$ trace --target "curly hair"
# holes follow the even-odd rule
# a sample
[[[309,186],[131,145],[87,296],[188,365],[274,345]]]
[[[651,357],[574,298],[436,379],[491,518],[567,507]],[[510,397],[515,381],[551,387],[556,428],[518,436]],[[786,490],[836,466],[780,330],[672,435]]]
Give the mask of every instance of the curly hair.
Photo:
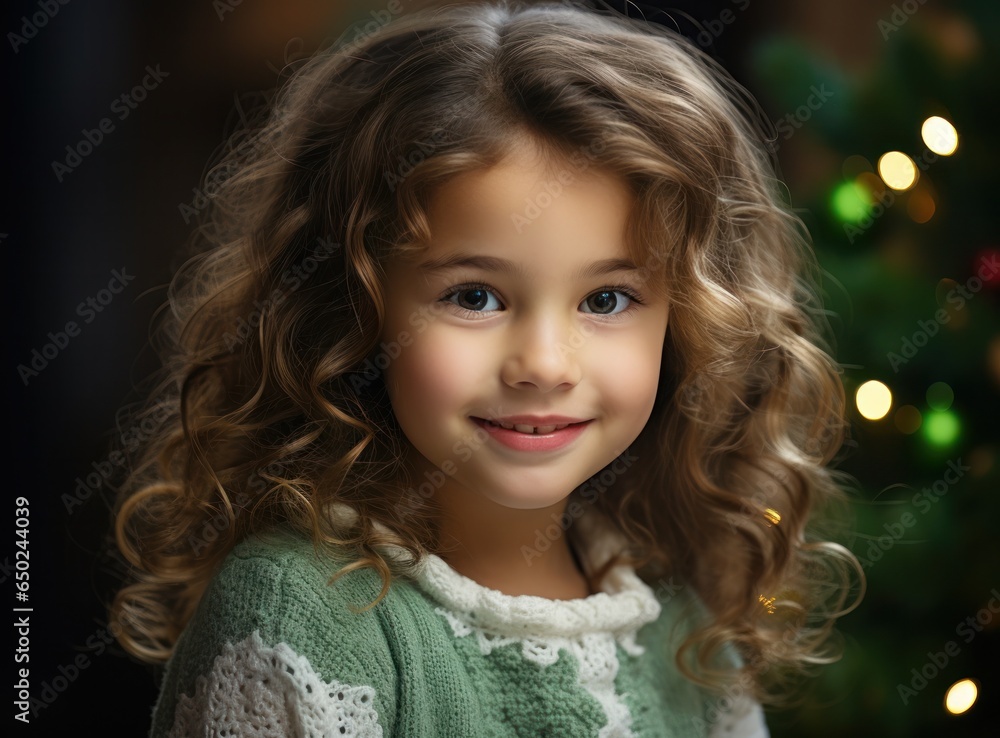
[[[237,541],[273,525],[294,526],[320,547],[346,547],[355,555],[346,571],[372,566],[382,577],[381,601],[394,577],[408,577],[414,570],[379,553],[381,544],[401,545],[417,559],[439,549],[435,502],[414,493],[404,460],[407,441],[394,418],[379,368],[377,340],[384,321],[383,265],[388,258],[429,243],[426,207],[435,187],[460,173],[495,166],[525,136],[539,143],[554,160],[569,161],[588,149],[595,167],[623,178],[635,196],[627,243],[655,286],[670,296],[671,312],[653,415],[633,445],[638,462],[592,502],[632,544],[592,577],[597,581],[618,561],[629,560],[647,582],[674,576],[697,593],[712,617],[689,635],[675,658],[688,678],[715,687],[743,677],[756,697],[776,703],[794,676],[835,657],[833,622],[848,610],[852,575],[865,582],[855,558],[816,527],[848,499],[832,464],[846,437],[845,398],[817,290],[818,267],[802,223],[784,203],[769,142],[775,137],[752,97],[709,57],[671,30],[580,3],[496,2],[450,5],[401,16],[375,32],[331,45],[296,68],[258,120],[232,137],[227,151],[206,176],[213,194],[191,239],[192,257],[176,272],[160,328],[164,366],[154,397],[171,415],[136,457],[115,509],[115,540],[133,570],[110,606],[122,645],[139,660],[165,662],[213,574]],[[328,511],[334,503],[347,503],[360,513],[350,526],[337,525]],[[720,667],[715,657],[728,646],[743,656],[738,667]]]

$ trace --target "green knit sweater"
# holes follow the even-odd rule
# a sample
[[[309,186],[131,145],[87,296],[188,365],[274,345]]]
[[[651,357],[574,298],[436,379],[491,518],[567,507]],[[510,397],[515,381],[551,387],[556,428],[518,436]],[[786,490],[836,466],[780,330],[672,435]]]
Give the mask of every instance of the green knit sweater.
[[[691,598],[688,588],[648,587],[629,567],[619,566],[604,579],[603,591],[576,601],[506,595],[462,576],[437,556],[429,556],[415,580],[395,579],[385,600],[368,612],[354,615],[346,605],[365,606],[381,591],[381,578],[370,568],[350,572],[329,587],[328,578],[345,561],[318,557],[308,539],[286,530],[246,540],[231,551],[177,643],[154,710],[151,736],[386,736],[466,738],[493,736],[611,737],[768,736],[759,706],[739,694],[720,697],[702,692],[675,670],[673,652],[688,627]],[[599,565],[620,540],[588,515],[579,520],[591,534],[581,555],[587,568]],[[388,555],[405,556],[405,550],[386,546]]]

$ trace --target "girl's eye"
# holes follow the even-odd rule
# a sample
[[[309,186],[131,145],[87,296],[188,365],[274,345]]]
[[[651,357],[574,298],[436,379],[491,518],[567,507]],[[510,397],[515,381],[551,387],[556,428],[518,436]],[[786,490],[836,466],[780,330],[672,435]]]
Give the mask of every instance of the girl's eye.
[[[615,285],[603,288],[587,297],[580,306],[581,312],[612,318],[622,318],[623,314],[636,309],[636,305],[640,305],[644,302],[628,287]],[[484,284],[473,283],[458,286],[442,297],[441,301],[453,304],[468,315],[484,315],[491,312],[506,309],[495,294],[493,289]]]
[[[610,316],[618,315],[626,311],[633,302],[639,302],[635,296],[626,291],[605,289],[589,296],[581,305],[585,312],[601,315]]]
[[[502,309],[499,301],[491,291],[484,286],[477,285],[462,287],[445,296],[445,300],[471,312],[484,312]]]

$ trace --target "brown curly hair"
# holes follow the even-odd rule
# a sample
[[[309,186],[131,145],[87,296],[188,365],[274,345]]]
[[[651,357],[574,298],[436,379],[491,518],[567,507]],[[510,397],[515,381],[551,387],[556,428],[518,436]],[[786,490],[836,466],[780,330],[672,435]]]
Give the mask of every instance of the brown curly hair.
[[[371,566],[382,576],[384,597],[393,577],[413,574],[377,550],[385,542],[403,546],[416,558],[439,550],[434,501],[413,493],[404,460],[406,440],[394,418],[376,359],[383,322],[382,266],[389,257],[429,242],[425,208],[435,187],[458,173],[494,166],[525,135],[564,160],[589,146],[596,167],[624,178],[636,197],[628,244],[672,304],[653,416],[634,444],[637,466],[593,502],[633,544],[593,578],[626,559],[648,583],[671,576],[693,587],[713,617],[689,636],[676,659],[689,678],[713,686],[748,677],[753,695],[773,701],[805,666],[830,659],[834,619],[847,611],[852,571],[864,582],[854,556],[813,529],[846,498],[832,464],[845,439],[844,390],[824,335],[828,328],[816,289],[818,268],[803,227],[782,199],[769,147],[769,127],[748,93],[694,45],[665,28],[581,4],[499,1],[414,11],[367,35],[334,44],[297,67],[259,122],[233,136],[227,153],[206,176],[215,187],[192,242],[194,256],[176,273],[161,326],[164,371],[152,396],[171,416],[136,458],[116,506],[116,543],[134,570],[110,607],[123,646],[142,661],[165,662],[215,570],[237,542],[272,525],[292,525],[320,546],[348,547],[355,561],[339,573]],[[742,670],[714,668],[716,654],[728,645],[743,655]],[[328,508],[346,502],[360,513],[349,528],[335,525]]]

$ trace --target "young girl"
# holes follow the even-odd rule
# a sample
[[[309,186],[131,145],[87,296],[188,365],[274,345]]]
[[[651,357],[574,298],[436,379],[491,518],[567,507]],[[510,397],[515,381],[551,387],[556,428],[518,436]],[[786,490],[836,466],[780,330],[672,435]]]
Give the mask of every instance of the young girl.
[[[417,11],[311,58],[283,87],[264,124],[233,147],[197,239],[200,252],[179,271],[171,289],[165,376],[151,406],[173,403],[172,423],[139,457],[117,508],[117,544],[135,569],[110,610],[131,654],[167,667],[153,717],[153,736],[641,736],[768,735],[760,703],[777,701],[805,665],[830,660],[829,635],[846,602],[851,554],[813,533],[814,514],[841,495],[829,466],[843,439],[844,388],[822,341],[813,259],[797,220],[781,202],[756,109],[744,91],[692,44],[658,26],[583,5],[502,1]]]

